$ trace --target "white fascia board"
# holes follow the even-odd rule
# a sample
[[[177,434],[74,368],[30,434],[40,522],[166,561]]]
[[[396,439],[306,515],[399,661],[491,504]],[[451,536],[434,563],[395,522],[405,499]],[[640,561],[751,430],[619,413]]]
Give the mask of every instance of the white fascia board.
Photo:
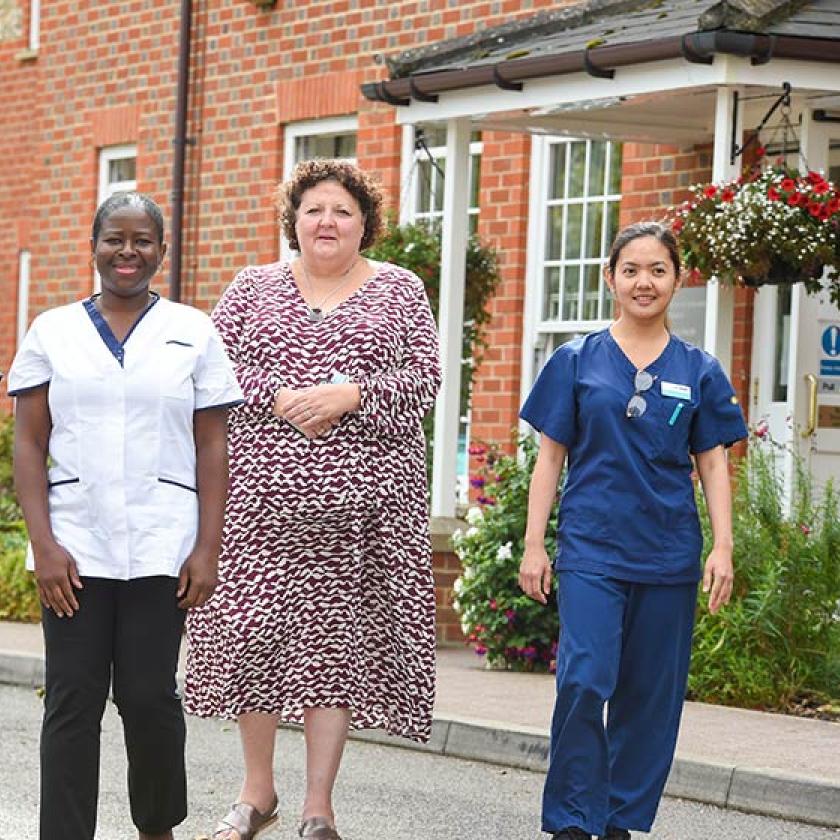
[[[503,90],[491,85],[439,94],[439,101],[435,103],[412,101],[410,105],[396,108],[398,123],[405,124],[465,117],[484,117],[497,113],[608,98],[682,90],[689,95],[692,88],[726,85],[779,87],[782,81],[789,81],[795,90],[806,88],[819,91],[840,91],[840,73],[831,72],[833,66],[822,62],[806,62],[784,59],[775,59],[764,65],[753,66],[747,58],[719,55],[711,65],[690,63],[680,58],[618,68],[613,79],[594,78],[583,72],[546,77],[525,82],[521,92]]]

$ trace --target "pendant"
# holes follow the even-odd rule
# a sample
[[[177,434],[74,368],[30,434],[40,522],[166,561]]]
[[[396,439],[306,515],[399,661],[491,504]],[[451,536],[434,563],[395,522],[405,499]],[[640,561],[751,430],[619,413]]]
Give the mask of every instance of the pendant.
[[[324,318],[323,310],[319,308],[309,308],[309,320],[313,323],[321,322]]]

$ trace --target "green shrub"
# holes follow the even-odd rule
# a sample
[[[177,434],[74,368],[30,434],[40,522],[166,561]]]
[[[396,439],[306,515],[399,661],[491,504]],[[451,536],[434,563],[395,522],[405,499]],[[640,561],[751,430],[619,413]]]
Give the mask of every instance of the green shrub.
[[[824,702],[840,696],[840,524],[837,489],[830,484],[816,497],[812,479],[801,462],[796,460],[788,516],[785,515],[783,484],[777,462],[784,454],[753,438],[747,456],[737,467],[733,506],[735,585],[731,602],[714,617],[703,607],[698,610],[689,687],[690,698],[720,704],[784,710],[803,701]],[[702,494],[698,494],[707,552],[711,537]]]
[[[40,620],[40,606],[33,574],[24,569],[24,563],[27,540],[26,532],[22,522],[8,523],[0,530],[0,620],[10,620],[28,622],[36,622]]]
[[[20,520],[22,515],[14,494],[13,475],[13,452],[14,422],[11,416],[0,417],[0,529]]]
[[[528,485],[538,449],[532,438],[528,437],[521,440],[522,460],[477,446],[471,447],[472,457],[483,464],[479,475],[473,479],[473,485],[480,488],[479,506],[471,508],[467,514],[468,529],[453,536],[453,544],[465,570],[456,583],[455,608],[460,614],[464,631],[477,653],[484,655],[491,666],[530,671],[548,670],[554,660],[558,626],[557,614],[553,598],[545,606],[526,596],[518,586],[518,569],[524,546]],[[546,546],[550,557],[554,554],[555,511],[547,532]]]

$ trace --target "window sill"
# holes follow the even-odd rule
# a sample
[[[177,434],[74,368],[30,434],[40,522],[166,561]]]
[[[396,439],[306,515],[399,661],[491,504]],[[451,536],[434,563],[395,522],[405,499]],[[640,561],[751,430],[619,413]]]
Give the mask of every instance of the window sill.
[[[36,50],[25,48],[16,53],[14,59],[21,63],[27,63],[36,61],[38,57],[38,50]]]

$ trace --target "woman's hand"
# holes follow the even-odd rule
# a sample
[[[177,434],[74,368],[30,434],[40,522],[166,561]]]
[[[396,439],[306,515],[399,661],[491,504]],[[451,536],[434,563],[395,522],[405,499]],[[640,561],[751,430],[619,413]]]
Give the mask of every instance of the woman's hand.
[[[65,548],[54,540],[42,546],[33,546],[35,561],[35,576],[40,600],[44,607],[54,611],[57,617],[72,617],[79,608],[79,604],[74,592],[83,588],[74,559]]]
[[[325,436],[338,424],[346,413],[358,410],[360,403],[360,390],[358,385],[350,383],[325,384],[299,389],[280,388],[276,395],[274,410],[275,415],[295,425],[309,438]]]
[[[178,605],[182,610],[200,606],[208,600],[215,590],[217,582],[218,557],[216,552],[195,547],[181,568],[176,596],[179,600]]]
[[[527,595],[543,604],[547,604],[547,597],[550,593],[552,578],[552,566],[544,545],[535,545],[530,547],[526,544],[525,552],[521,561],[518,578],[520,587]]]
[[[706,560],[702,586],[704,593],[709,593],[709,612],[715,614],[721,607],[729,602],[732,592],[734,576],[731,550],[720,548],[713,548]]]

